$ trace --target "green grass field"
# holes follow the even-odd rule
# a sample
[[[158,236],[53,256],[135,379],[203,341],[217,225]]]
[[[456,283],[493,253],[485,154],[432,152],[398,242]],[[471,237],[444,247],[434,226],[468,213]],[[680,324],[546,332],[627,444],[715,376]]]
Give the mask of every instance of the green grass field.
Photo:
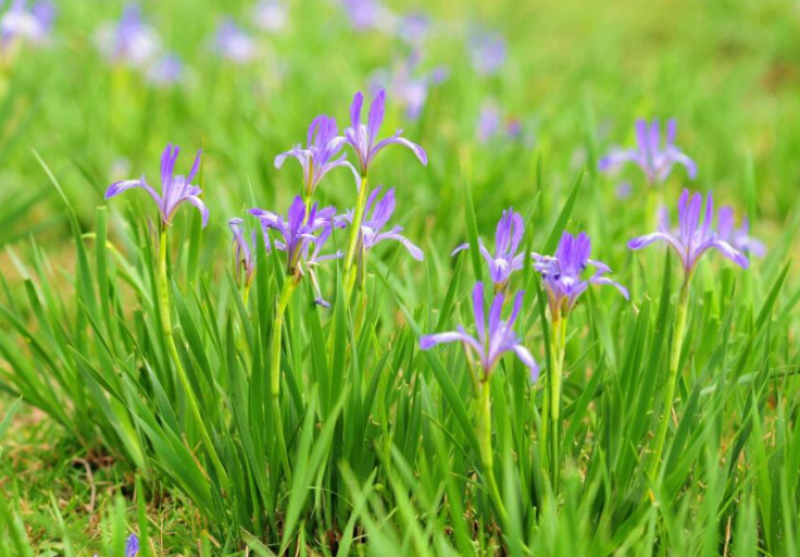
[[[56,0],[54,8],[12,0],[0,6],[0,530],[0,556],[536,555],[795,556],[800,550],[800,382],[797,378],[800,270],[794,260],[800,216],[800,4],[786,0],[554,1],[402,3],[361,0],[285,0],[281,3],[201,0],[143,1],[138,13],[120,1]],[[368,113],[379,88],[385,88],[385,114],[377,140],[399,131],[411,144],[390,144],[373,160]],[[677,123],[673,145],[644,139],[637,122],[659,120],[664,134],[671,118]],[[339,123],[318,145],[305,145],[310,122],[323,113]],[[714,197],[710,221],[699,203],[677,210],[683,189]],[[379,188],[395,193],[383,219],[368,196]],[[351,102],[363,91],[362,129],[351,125]],[[173,172],[160,158],[168,143],[182,147]],[[592,239],[590,254],[565,242],[583,231]],[[609,169],[605,156],[621,154],[634,160]],[[716,212],[731,207],[735,231]],[[302,145],[277,169],[275,156]]]

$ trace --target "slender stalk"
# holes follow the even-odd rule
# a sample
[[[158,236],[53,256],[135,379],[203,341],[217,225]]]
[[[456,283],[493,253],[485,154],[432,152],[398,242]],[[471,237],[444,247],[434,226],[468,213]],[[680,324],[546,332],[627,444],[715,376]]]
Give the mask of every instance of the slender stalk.
[[[670,357],[668,376],[665,390],[663,411],[659,428],[656,439],[655,449],[650,461],[649,476],[654,478],[658,470],[662,455],[671,417],[680,362],[681,350],[686,330],[688,307],[689,278],[688,275],[682,286],[679,303],[676,312],[676,319]]]
[[[550,463],[554,490],[557,489],[560,467],[560,447],[559,443],[560,431],[560,416],[562,381],[566,342],[566,329],[567,321],[566,316],[555,314],[552,319],[551,353],[550,394],[550,440]]]
[[[500,516],[501,525],[506,525],[508,518],[499,490],[494,473],[494,458],[492,446],[492,419],[491,415],[490,376],[485,374],[480,382],[479,404],[478,411],[479,416],[478,431],[480,454],[483,470],[490,496]]]
[[[293,276],[286,276],[284,282],[276,310],[275,320],[273,324],[273,334],[271,348],[271,393],[274,399],[278,397],[280,390],[280,368],[283,326],[286,310],[291,297],[297,286],[297,282]]]
[[[356,281],[354,267],[357,249],[361,236],[361,227],[363,220],[366,202],[368,195],[368,184],[367,177],[363,176],[360,184],[350,236],[346,255],[344,268],[345,272],[345,285],[348,295],[351,293]]]
[[[162,225],[160,234],[157,287],[160,313],[164,337],[178,375],[179,380],[187,398],[190,411],[199,428],[203,443],[207,446],[207,451],[218,474],[227,483],[227,474],[218,456],[204,423],[195,394],[182,363],[175,343],[171,320],[171,309],[169,289],[169,280],[167,270],[167,254],[168,246],[166,225]]]

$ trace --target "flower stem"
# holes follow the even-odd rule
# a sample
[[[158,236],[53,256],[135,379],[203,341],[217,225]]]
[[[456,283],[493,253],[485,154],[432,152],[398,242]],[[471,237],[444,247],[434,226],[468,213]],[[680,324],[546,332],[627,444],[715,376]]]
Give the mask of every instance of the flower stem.
[[[271,393],[274,399],[278,397],[280,390],[280,373],[281,353],[283,326],[286,309],[297,284],[293,276],[286,276],[284,282],[276,310],[276,314],[273,326],[273,333],[271,349]]]
[[[566,344],[566,329],[567,321],[566,316],[554,315],[552,325],[551,352],[550,395],[550,451],[551,455],[550,462],[554,490],[557,490],[560,467],[560,449],[559,444],[562,379]]]
[[[368,195],[368,184],[367,177],[363,176],[360,185],[355,209],[344,267],[345,273],[345,285],[348,295],[351,293],[356,281],[356,276],[353,268],[355,263],[356,252],[361,236],[361,227],[363,220],[366,202]]]
[[[671,350],[668,375],[664,396],[664,405],[659,428],[656,439],[655,449],[650,462],[649,475],[651,479],[655,477],[660,463],[672,413],[673,402],[679,369],[681,350],[686,330],[688,307],[689,278],[687,277],[682,287],[678,306],[676,312],[675,325]]]
[[[171,310],[169,288],[169,280],[167,270],[167,254],[168,246],[166,225],[162,225],[162,229],[160,233],[157,287],[160,313],[164,337],[177,372],[180,383],[187,397],[190,412],[197,423],[203,441],[217,473],[227,483],[227,474],[218,456],[204,423],[195,394],[182,363],[175,343],[171,321]]]
[[[498,511],[501,525],[506,525],[508,517],[498,488],[494,473],[494,459],[492,447],[492,418],[491,413],[490,376],[486,375],[480,382],[479,405],[478,411],[479,415],[478,431],[481,462],[490,497]]]

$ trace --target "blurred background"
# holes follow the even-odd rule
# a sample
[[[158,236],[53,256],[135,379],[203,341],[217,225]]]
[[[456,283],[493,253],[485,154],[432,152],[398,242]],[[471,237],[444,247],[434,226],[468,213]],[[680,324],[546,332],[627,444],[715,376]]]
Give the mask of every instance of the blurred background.
[[[776,235],[793,211],[800,174],[800,67],[800,3],[780,0],[628,1],[381,2],[370,0],[303,0],[276,2],[181,0],[133,3],[92,0],[60,0],[49,5],[13,1],[4,6],[3,97],[0,108],[1,243],[13,241],[33,231],[61,238],[63,206],[31,151],[35,149],[57,176],[87,229],[109,183],[143,174],[157,184],[159,154],[168,141],[183,146],[182,169],[197,148],[204,149],[203,188],[212,213],[209,236],[227,235],[225,222],[255,202],[264,207],[282,206],[299,191],[299,167],[273,168],[274,156],[305,140],[307,125],[320,112],[337,117],[341,130],[349,124],[349,106],[354,92],[388,89],[386,135],[398,128],[429,151],[429,167],[418,166],[410,153],[396,153],[376,167],[374,182],[399,188],[398,216],[414,236],[447,248],[463,237],[461,191],[465,179],[471,185],[481,231],[488,232],[505,206],[527,208],[540,189],[542,218],[555,218],[556,202],[584,167],[592,203],[582,203],[575,215],[591,228],[601,227],[604,215],[634,210],[629,198],[644,190],[643,178],[633,167],[611,176],[596,174],[596,160],[613,145],[632,146],[635,118],[677,119],[677,144],[700,164],[694,189],[709,191],[753,218],[757,235]],[[334,173],[318,194],[341,208],[353,204],[355,188],[348,173]],[[43,24],[39,36],[7,22],[18,6]],[[671,201],[688,181],[683,171],[676,171],[661,195]]]

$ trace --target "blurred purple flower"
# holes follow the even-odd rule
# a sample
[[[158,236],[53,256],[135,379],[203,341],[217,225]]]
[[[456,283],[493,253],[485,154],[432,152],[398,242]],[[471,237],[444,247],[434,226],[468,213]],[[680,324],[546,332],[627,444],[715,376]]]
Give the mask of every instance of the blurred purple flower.
[[[719,209],[718,216],[718,234],[721,239],[728,242],[736,249],[747,255],[751,254],[757,257],[763,257],[766,253],[766,245],[760,240],[750,236],[750,226],[749,219],[744,218],[740,227],[735,229],[735,223],[734,212],[732,208],[727,205]]]
[[[262,0],[253,7],[253,14],[256,25],[263,30],[269,32],[278,32],[287,28],[289,20],[288,8],[282,1],[272,0]]]
[[[395,18],[394,14],[382,3],[377,0],[340,0],[343,7],[352,27],[356,30],[361,31],[372,29],[376,29],[387,31],[391,29]]]
[[[8,9],[0,18],[0,48],[5,49],[16,39],[21,39],[34,44],[42,44],[48,39],[56,13],[54,4],[49,1],[41,1],[36,3],[28,10],[27,5],[27,0],[12,0],[11,4]],[[0,1],[0,6],[5,2]]]
[[[427,37],[432,26],[430,17],[423,13],[419,12],[412,12],[402,17],[399,22],[397,32],[399,37],[410,44],[415,45],[424,41]]]
[[[125,557],[136,557],[140,550],[140,545],[139,540],[136,534],[132,534],[126,539],[125,550]]]
[[[638,250],[657,241],[664,241],[677,252],[688,280],[698,261],[704,253],[710,249],[715,249],[728,259],[745,269],[750,265],[746,256],[731,245],[721,233],[727,230],[714,231],[712,228],[714,212],[712,194],[708,193],[705,210],[705,215],[701,226],[700,221],[703,199],[701,194],[696,193],[690,197],[689,191],[684,189],[678,204],[678,228],[670,232],[668,219],[664,216],[657,232],[635,238],[628,243],[629,249]],[[723,222],[723,226],[728,226]]]
[[[599,171],[615,171],[627,162],[632,162],[642,169],[650,185],[662,184],[669,176],[675,163],[684,166],[690,179],[695,179],[697,172],[697,164],[674,145],[676,133],[676,124],[674,119],[667,120],[666,135],[662,144],[659,120],[655,119],[649,124],[643,118],[636,121],[636,149],[623,149],[615,148],[598,162]]]
[[[477,73],[483,75],[493,75],[499,72],[506,59],[507,52],[507,48],[505,40],[499,33],[488,32],[484,31],[475,33],[469,44],[472,61],[473,66]]]
[[[132,4],[125,7],[119,23],[106,23],[101,25],[96,34],[96,41],[102,53],[113,63],[121,63],[140,68],[146,66],[156,58],[161,50],[161,41],[156,31],[143,21],[139,7]]]
[[[516,118],[511,118],[505,119],[500,107],[494,100],[488,100],[483,103],[478,116],[477,129],[477,135],[478,141],[482,144],[486,144],[497,138],[504,136],[513,140],[521,139],[523,134],[523,129],[521,121]]]
[[[632,184],[627,181],[619,183],[616,189],[616,194],[617,198],[623,200],[627,199],[631,197],[633,191]]]
[[[175,175],[174,168],[179,152],[179,147],[168,144],[162,155],[161,164],[161,196],[152,187],[147,184],[143,175],[141,179],[120,181],[113,184],[108,188],[105,194],[105,199],[109,199],[133,188],[142,188],[148,192],[158,206],[162,222],[166,226],[170,226],[173,215],[181,204],[187,201],[197,208],[202,216],[202,224],[204,228],[208,222],[209,212],[199,195],[203,192],[200,188],[191,184],[200,167],[201,151],[198,150],[193,166],[187,176]]]
[[[393,96],[401,106],[405,107],[406,117],[412,121],[418,119],[424,108],[428,98],[430,88],[443,82],[447,77],[447,70],[442,67],[438,67],[426,73],[419,72],[420,56],[416,51],[404,61],[393,71],[381,70],[373,75],[374,89],[390,88]]]
[[[329,238],[335,225],[333,221],[336,211],[334,207],[319,209],[316,203],[308,210],[302,196],[296,196],[288,211],[286,219],[276,213],[256,208],[247,211],[259,219],[265,232],[270,229],[275,230],[283,239],[272,242],[272,247],[287,254],[287,274],[297,280],[308,274],[316,293],[316,303],[326,307],[330,306],[321,296],[318,282],[314,269],[321,262],[341,257],[342,253],[338,251],[334,254],[322,255],[321,250]]]
[[[495,244],[495,251],[493,255],[479,239],[479,248],[482,255],[488,264],[491,278],[497,289],[505,287],[509,280],[512,272],[522,269],[525,257],[525,253],[518,253],[519,247],[524,235],[524,222],[522,216],[514,211],[512,207],[504,211],[496,229]],[[455,248],[451,255],[454,255],[463,250],[469,248],[469,243],[464,243]]]
[[[338,135],[338,129],[335,118],[324,115],[320,115],[313,120],[308,130],[306,149],[298,144],[290,150],[276,156],[274,163],[276,168],[280,169],[288,156],[298,160],[303,170],[303,176],[306,197],[310,197],[324,176],[331,170],[338,167],[347,167],[352,171],[356,179],[356,184],[360,183],[358,173],[351,163],[345,160],[346,154],[337,157],[345,143],[345,138]]]
[[[184,69],[183,64],[179,57],[174,54],[167,54],[155,62],[147,71],[147,78],[149,82],[161,87],[165,87],[173,85],[179,82],[182,78]]]
[[[579,297],[591,285],[610,285],[615,287],[628,300],[629,294],[626,288],[604,275],[611,273],[611,269],[604,263],[590,259],[591,251],[591,241],[587,234],[582,232],[576,236],[564,231],[560,240],[554,256],[545,256],[533,254],[535,270],[539,272],[545,284],[552,318],[556,320],[575,307]],[[589,266],[595,270],[587,279],[582,276]]]
[[[532,355],[522,344],[513,327],[522,307],[523,292],[519,292],[515,297],[512,312],[507,321],[501,320],[505,295],[501,292],[495,295],[488,317],[488,329],[484,303],[484,283],[478,282],[472,292],[473,310],[477,333],[475,337],[468,334],[460,324],[456,331],[426,335],[420,337],[420,348],[425,351],[441,343],[461,342],[471,363],[476,356],[485,377],[489,376],[504,353],[513,352],[529,369],[532,381],[537,380],[539,369]]]
[[[226,19],[219,26],[216,33],[216,40],[215,44],[217,52],[226,59],[237,64],[247,64],[255,58],[257,51],[256,44],[252,36],[243,29],[238,26],[230,19]]]
[[[361,235],[362,243],[360,247],[365,253],[384,240],[394,240],[400,242],[408,251],[413,258],[419,261],[423,261],[423,254],[419,247],[400,234],[404,229],[400,226],[395,226],[386,232],[382,232],[394,212],[396,206],[394,188],[388,189],[383,197],[379,201],[377,198],[381,191],[380,185],[372,191],[365,206],[365,218],[361,227]],[[352,210],[338,217],[339,222],[345,222],[352,225],[353,219],[353,212]]]
[[[402,137],[402,130],[398,130],[394,135],[377,142],[377,136],[384,118],[385,110],[385,91],[381,90],[376,95],[371,105],[366,125],[361,123],[361,115],[363,100],[363,96],[360,91],[355,95],[351,108],[351,126],[344,131],[346,140],[354,150],[358,158],[359,170],[362,177],[366,177],[370,166],[377,154],[385,147],[391,144],[399,144],[411,149],[423,165],[427,165],[427,156],[422,147]]]

